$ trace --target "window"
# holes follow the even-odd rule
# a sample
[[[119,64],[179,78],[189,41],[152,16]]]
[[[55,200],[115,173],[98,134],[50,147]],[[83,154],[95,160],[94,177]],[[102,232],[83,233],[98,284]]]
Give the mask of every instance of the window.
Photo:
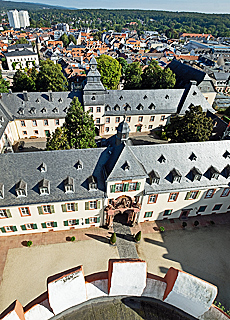
[[[40,191],[40,195],[48,195],[49,193],[48,188],[44,188],[44,186],[42,189],[42,187],[38,190]]]
[[[1,209],[0,212],[0,218],[7,218],[8,217],[7,214],[6,209]]]
[[[93,112],[93,107],[89,107],[89,112]]]
[[[154,121],[155,120],[155,116],[151,116],[150,119],[150,121]]]
[[[144,217],[145,218],[147,218],[152,217],[152,213],[154,212],[150,211],[152,212],[145,212]]]
[[[75,211],[75,203],[68,203],[66,204],[67,210],[68,211]]]
[[[225,197],[229,195],[230,189],[230,188],[225,188],[222,193],[221,196],[221,197]]]
[[[46,137],[50,137],[50,131],[49,130],[45,130],[45,135]]]
[[[85,223],[88,224],[99,223],[100,221],[100,217],[91,217],[86,219],[85,218]]]
[[[27,224],[25,225],[26,229],[26,230],[30,230],[33,229],[33,224]]]
[[[25,121],[21,121],[21,126],[23,127],[27,126],[25,124]]]
[[[154,126],[150,125],[149,124],[148,129],[152,129],[153,127]]]
[[[141,122],[143,121],[143,116],[139,116],[138,121]]]
[[[170,210],[165,210],[163,216],[167,216],[171,215],[172,211],[172,209],[168,209]]]
[[[100,118],[96,118],[96,124],[100,124]]]
[[[38,134],[39,133],[38,130],[34,130],[34,134]]]
[[[30,214],[29,207],[21,207],[23,208],[19,208],[21,216],[30,216]]]
[[[22,189],[18,189],[16,192],[18,197],[22,196],[26,196],[26,191]]]
[[[73,220],[68,220],[68,225],[71,225],[69,226],[73,225],[77,225],[78,224],[76,219],[71,219]]]
[[[44,126],[48,126],[48,120],[46,118],[44,121]]]
[[[165,120],[165,116],[161,116],[161,121],[164,121]]]
[[[71,192],[75,191],[74,190],[73,185],[66,185],[65,187],[65,191],[66,193]]]
[[[129,191],[133,191],[136,190],[136,183],[132,183],[134,182],[130,183],[129,184]]]
[[[115,191],[116,192],[122,192],[123,190],[123,184],[116,184]]]
[[[214,206],[212,210],[214,211],[219,210],[222,206],[222,204],[218,204]]]
[[[206,210],[207,206],[200,206],[197,212],[204,212]]]
[[[54,225],[54,223],[52,222],[46,222],[45,224],[47,228],[52,228]]]
[[[92,209],[97,209],[97,201],[90,201],[89,204],[89,208]]]
[[[101,112],[101,107],[97,107],[96,111],[97,109],[97,112]]]
[[[23,135],[27,135],[27,131],[23,131]]]
[[[156,203],[158,195],[156,194],[152,194],[154,195],[150,195],[149,198],[148,203]]]
[[[49,205],[43,205],[42,207],[44,215],[45,214],[51,214],[51,206]]]
[[[59,119],[55,119],[55,125],[59,125]]]
[[[37,126],[37,121],[36,120],[32,120],[32,124],[33,126]]]
[[[179,194],[179,192],[175,192],[177,193],[170,193],[169,197],[168,202],[171,202],[176,201]]]
[[[197,199],[199,197],[200,191],[195,190],[195,191],[188,192],[186,196],[185,200],[190,200]]]
[[[116,117],[115,120],[116,123],[120,122],[120,117]]]
[[[107,132],[109,132],[109,127],[106,127],[105,130]]]
[[[131,121],[131,117],[127,117],[126,120],[126,122],[130,122]]]
[[[215,192],[215,189],[209,189],[206,193],[205,198],[212,198]]]
[[[106,123],[110,123],[110,117],[107,117],[106,119]]]

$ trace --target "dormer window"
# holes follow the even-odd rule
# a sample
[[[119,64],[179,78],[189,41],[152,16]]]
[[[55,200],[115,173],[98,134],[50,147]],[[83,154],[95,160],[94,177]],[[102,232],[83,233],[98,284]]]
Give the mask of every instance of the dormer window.
[[[111,107],[108,105],[106,105],[105,110],[106,111],[111,111]]]
[[[125,171],[129,171],[130,167],[130,163],[129,165],[128,161],[126,161],[123,166],[123,167]]]
[[[97,190],[97,185],[96,178],[92,175],[88,178],[89,190],[93,191],[91,190]]]
[[[65,107],[63,111],[64,111],[66,114],[68,110],[67,106],[66,109]]]
[[[43,162],[40,167],[40,171],[42,172],[46,172],[47,170],[47,165]]]
[[[40,99],[38,97],[35,102],[38,103],[40,103]]]
[[[214,167],[212,165],[209,169],[210,173],[210,179],[218,179],[219,177],[219,173],[220,175],[219,171]]]
[[[127,111],[130,111],[131,109],[130,105],[127,103],[125,107],[126,112]]]
[[[230,165],[228,164],[224,169],[225,173],[225,177],[228,178],[230,177]]]
[[[4,120],[3,116],[0,116],[0,122],[2,122],[3,124]]]
[[[172,183],[175,182],[180,182],[182,177],[181,173],[176,169],[175,168],[171,171],[172,179]]]
[[[35,114],[36,112],[36,108],[32,107],[30,110],[31,115],[32,114]]]
[[[18,113],[19,115],[23,115],[24,113],[24,109],[23,108],[19,108]]]
[[[158,160],[160,163],[165,163],[166,161],[166,159],[162,154]]]
[[[157,183],[155,184],[159,184],[160,178],[159,173],[154,170],[152,170],[149,175],[150,179],[150,184]]]
[[[91,100],[95,100],[96,99],[95,96],[92,96]]]
[[[139,104],[137,107],[138,110],[143,110],[143,108],[144,108],[142,104]]]
[[[169,99],[169,95],[167,95],[166,94],[165,99]]]
[[[27,195],[27,183],[22,180],[21,180],[16,184],[15,189],[15,190],[17,197],[26,197]]]
[[[74,180],[73,178],[68,176],[64,181],[64,185],[65,191],[66,193],[70,193],[74,192]]]
[[[143,100],[147,99],[147,95],[144,95],[143,99],[145,99]]]
[[[4,199],[4,186],[1,182],[0,185],[0,199]]]
[[[58,113],[59,111],[57,107],[56,107],[52,110],[54,113]]]
[[[194,167],[191,171],[193,176],[193,181],[198,180],[199,182],[202,176],[202,174],[198,168]]]
[[[196,161],[197,157],[193,152],[192,153],[189,158],[191,161]]]
[[[116,104],[114,108],[115,111],[120,111],[120,107]]]
[[[120,96],[119,99],[122,100],[123,98],[123,96]]]
[[[81,160],[79,160],[76,164],[75,166],[77,170],[79,170],[83,169],[83,164]]]
[[[223,155],[224,158],[230,158],[230,151],[229,153],[226,149],[226,151]]]
[[[40,195],[49,195],[50,193],[50,181],[46,179],[42,179],[39,183],[39,191]]]
[[[63,102],[63,99],[61,98],[59,98],[58,102],[61,103]]]
[[[150,110],[155,110],[156,107],[152,102],[149,107]]]
[[[47,111],[48,110],[44,107],[41,111],[42,113],[46,113]]]
[[[195,90],[193,93],[194,96],[198,94],[197,93]]]

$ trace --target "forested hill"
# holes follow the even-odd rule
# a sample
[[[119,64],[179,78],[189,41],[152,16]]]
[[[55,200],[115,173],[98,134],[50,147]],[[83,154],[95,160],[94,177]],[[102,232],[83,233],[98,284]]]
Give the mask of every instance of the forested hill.
[[[45,9],[59,8],[58,6],[55,6],[38,3],[17,2],[11,1],[4,1],[0,0],[0,12],[5,11],[17,9],[18,10],[31,10],[33,11]],[[61,9],[65,9],[64,7],[60,7],[60,10]]]

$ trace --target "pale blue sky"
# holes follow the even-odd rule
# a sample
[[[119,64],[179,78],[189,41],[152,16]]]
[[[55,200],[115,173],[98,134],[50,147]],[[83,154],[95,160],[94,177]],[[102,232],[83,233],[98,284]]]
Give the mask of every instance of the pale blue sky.
[[[230,13],[230,0],[125,0],[117,0],[113,1],[109,0],[70,0],[66,1],[62,0],[27,0],[24,2],[37,2],[46,4],[77,8],[102,8],[111,9],[115,8],[120,9],[148,9],[157,10],[180,11],[191,11],[195,12],[218,13]]]

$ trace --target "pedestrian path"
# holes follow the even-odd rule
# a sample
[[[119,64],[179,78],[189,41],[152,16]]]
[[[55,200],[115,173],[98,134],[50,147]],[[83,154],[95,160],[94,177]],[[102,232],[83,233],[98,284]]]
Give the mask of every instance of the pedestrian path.
[[[131,232],[130,227],[126,225],[124,225],[118,222],[114,222],[113,224],[113,228],[117,238],[117,242],[116,242],[119,255],[121,259],[128,258],[139,258],[137,252],[134,239]]]

